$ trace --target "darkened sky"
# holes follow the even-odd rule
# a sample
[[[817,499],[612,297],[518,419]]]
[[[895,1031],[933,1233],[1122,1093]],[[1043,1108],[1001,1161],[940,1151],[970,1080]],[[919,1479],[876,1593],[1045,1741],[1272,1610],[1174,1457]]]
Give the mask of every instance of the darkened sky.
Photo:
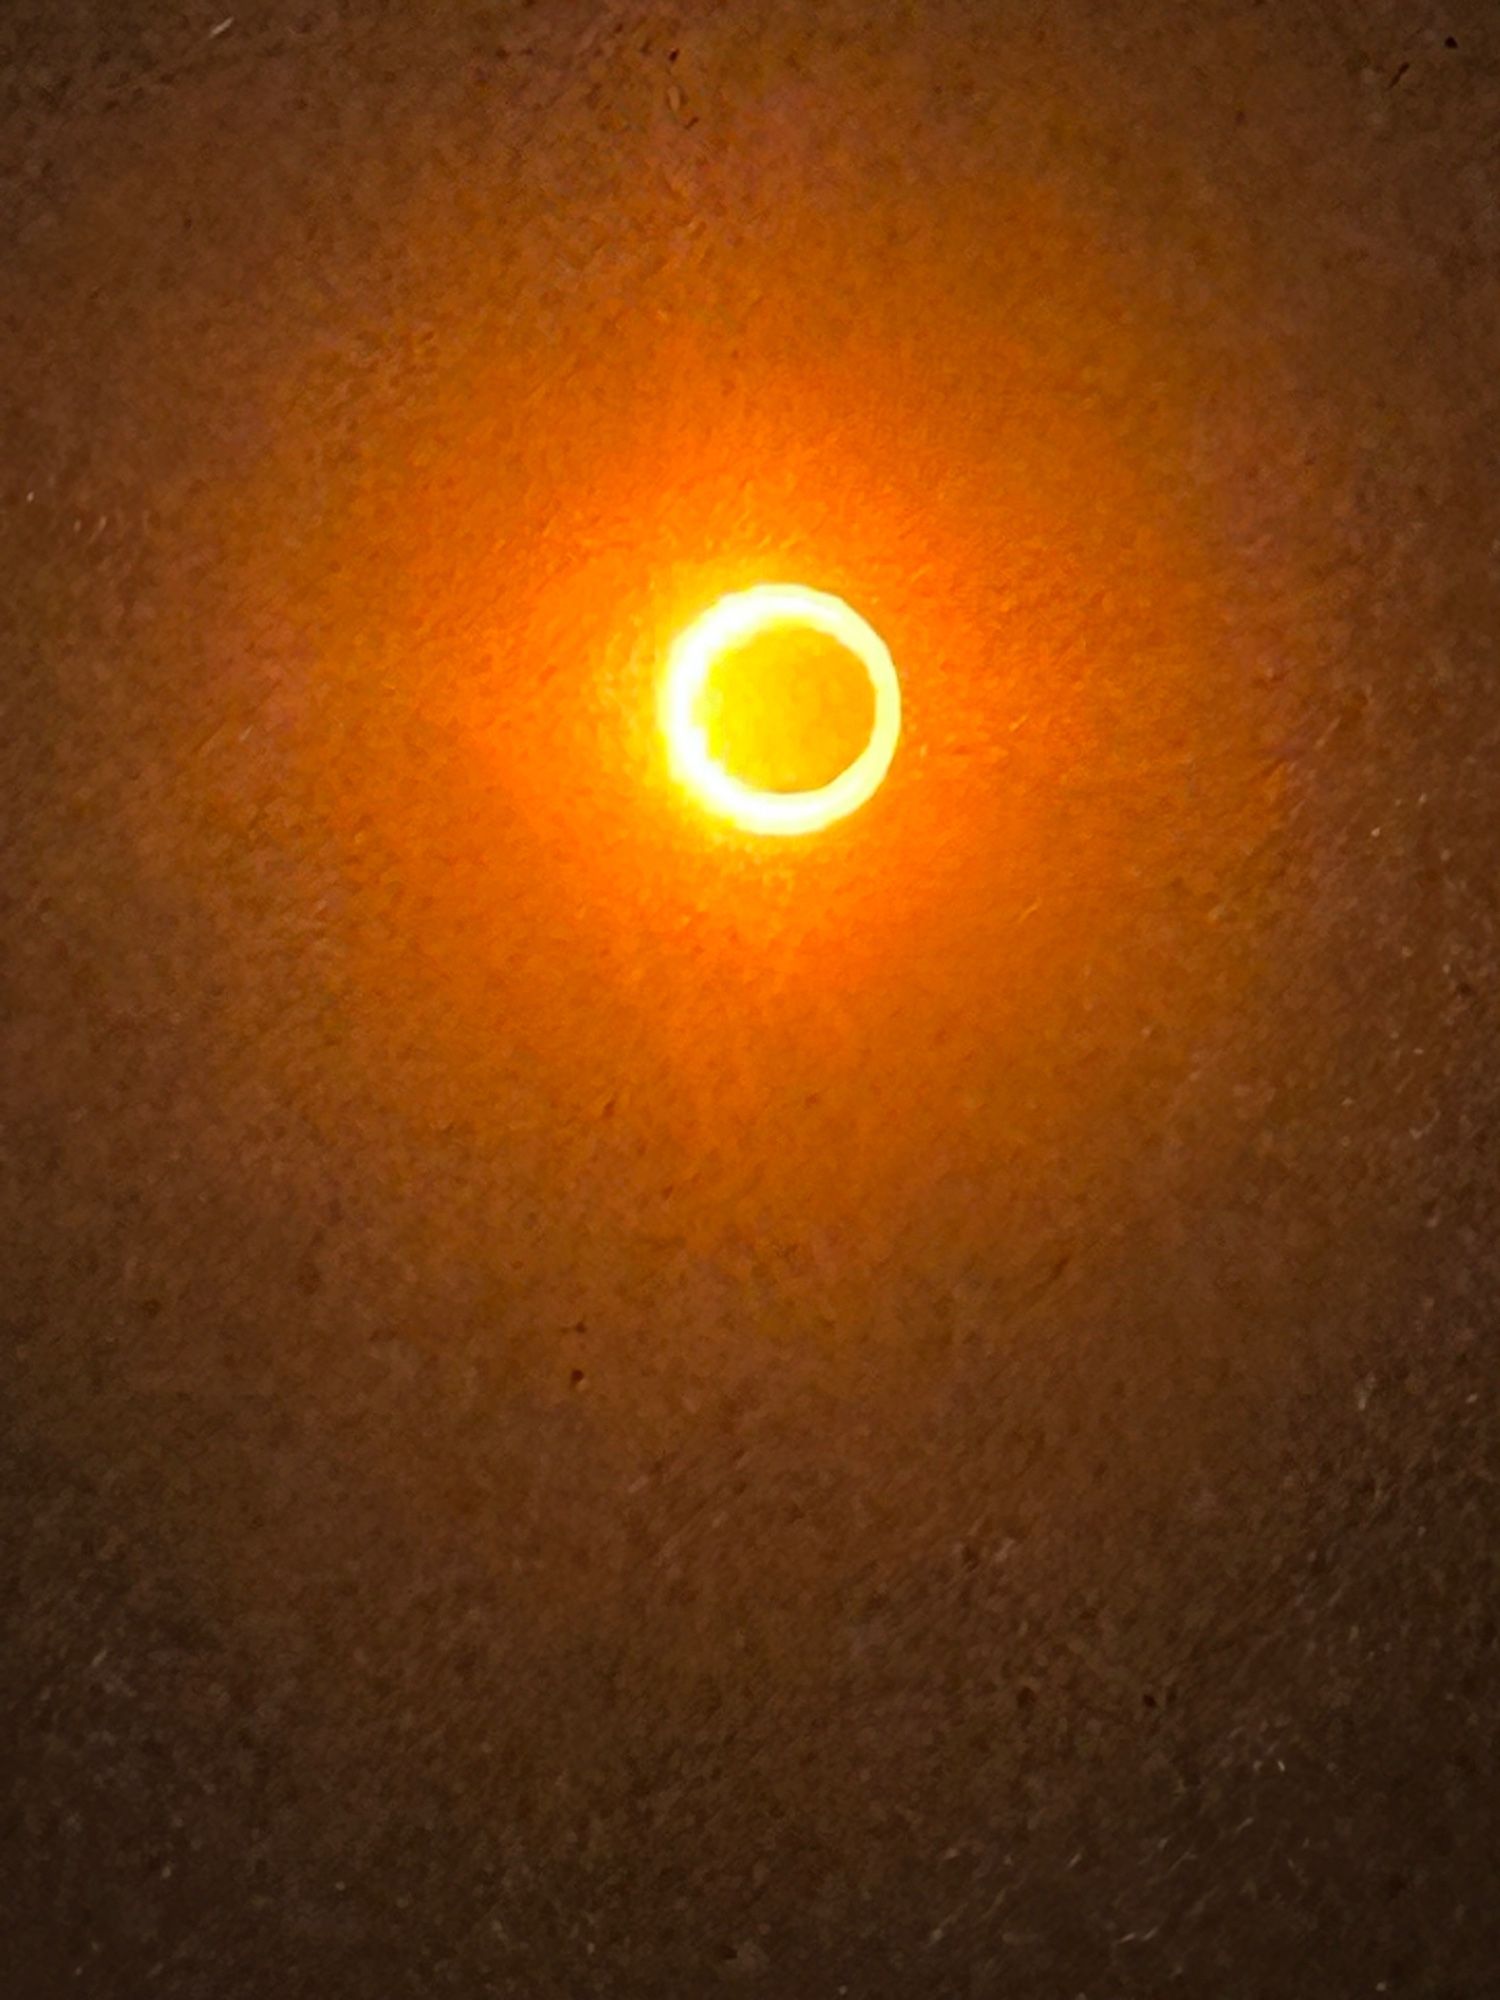
[[[1500,497],[1495,481],[1500,20],[1487,4],[902,5],[73,7],[0,17],[3,1063],[5,1674],[13,1997],[700,1996],[729,1978],[786,2000],[1489,1992],[1496,1960],[1496,1494]],[[904,736],[876,799],[822,836],[772,843],[715,826],[669,782],[655,712],[665,649],[718,594],[773,579],[839,592],[876,626],[901,670]]]

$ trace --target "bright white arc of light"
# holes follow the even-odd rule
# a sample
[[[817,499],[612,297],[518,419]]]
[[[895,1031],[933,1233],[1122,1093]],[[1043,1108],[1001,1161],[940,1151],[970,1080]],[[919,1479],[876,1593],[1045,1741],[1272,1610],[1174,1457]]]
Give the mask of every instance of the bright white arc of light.
[[[890,652],[873,628],[838,596],[795,584],[765,584],[721,598],[680,636],[670,652],[661,692],[661,722],[673,775],[703,807],[750,833],[790,836],[815,832],[853,813],[872,796],[890,768],[901,729],[900,685]],[[714,666],[723,654],[773,630],[792,626],[819,632],[852,653],[866,670],[874,696],[874,721],[868,742],[853,762],[822,787],[792,792],[763,791],[736,778],[713,754],[699,708]]]

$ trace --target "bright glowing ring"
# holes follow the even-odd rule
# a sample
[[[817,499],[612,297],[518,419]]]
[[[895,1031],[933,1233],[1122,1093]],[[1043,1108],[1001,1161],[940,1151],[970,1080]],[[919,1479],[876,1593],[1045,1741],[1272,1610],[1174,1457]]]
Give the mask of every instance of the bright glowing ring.
[[[817,831],[856,811],[877,790],[892,762],[900,730],[900,686],[890,652],[873,628],[839,597],[798,585],[766,584],[721,598],[677,640],[669,657],[661,693],[661,721],[673,774],[709,810],[753,834],[796,835]],[[719,655],[770,630],[787,625],[813,629],[841,645],[863,664],[874,694],[874,720],[870,738],[858,757],[825,786],[794,792],[768,792],[746,784],[724,768],[712,752],[697,708]]]

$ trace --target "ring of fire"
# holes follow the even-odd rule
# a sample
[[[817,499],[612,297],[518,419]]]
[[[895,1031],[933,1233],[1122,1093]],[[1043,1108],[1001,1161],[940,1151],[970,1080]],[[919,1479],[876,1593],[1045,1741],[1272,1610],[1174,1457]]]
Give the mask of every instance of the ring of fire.
[[[789,836],[816,832],[853,813],[873,795],[891,766],[900,732],[901,706],[899,682],[890,652],[873,628],[838,596],[793,584],[765,584],[721,598],[677,639],[670,653],[661,691],[661,724],[674,777],[705,809],[750,833]],[[725,653],[779,627],[805,627],[826,636],[860,660],[875,696],[871,736],[860,754],[830,782],[814,789],[784,792],[760,790],[735,777],[713,753],[699,708],[714,666]]]

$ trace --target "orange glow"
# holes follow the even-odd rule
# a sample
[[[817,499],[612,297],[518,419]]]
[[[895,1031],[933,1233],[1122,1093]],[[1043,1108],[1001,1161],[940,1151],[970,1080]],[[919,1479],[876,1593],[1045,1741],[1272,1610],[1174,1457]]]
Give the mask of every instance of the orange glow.
[[[661,690],[661,723],[674,776],[705,809],[750,833],[789,836],[816,832],[853,813],[873,795],[890,767],[900,732],[900,686],[890,652],[871,626],[839,597],[798,585],[767,584],[723,597],[681,635],[671,651]],[[869,739],[859,756],[827,784],[802,791],[766,791],[747,784],[728,770],[712,751],[700,706],[715,664],[728,652],[772,630],[791,626],[811,629],[836,642],[861,661],[874,694],[874,719]]]

